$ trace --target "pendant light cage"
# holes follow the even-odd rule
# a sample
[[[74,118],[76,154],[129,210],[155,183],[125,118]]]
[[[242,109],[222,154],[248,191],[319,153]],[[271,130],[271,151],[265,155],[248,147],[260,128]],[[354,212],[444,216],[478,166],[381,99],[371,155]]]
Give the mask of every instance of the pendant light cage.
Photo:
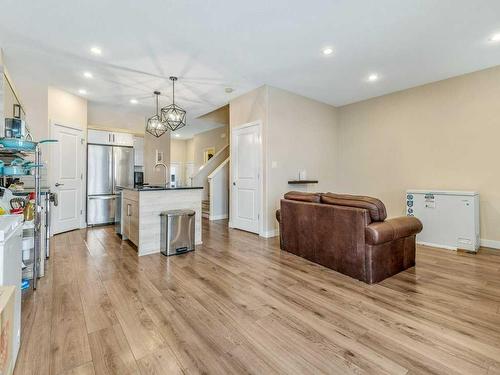
[[[186,111],[177,105],[175,103],[175,82],[177,81],[177,77],[169,77],[172,82],[172,104],[162,108],[161,111],[161,119],[162,123],[166,124],[171,131],[175,131],[185,126],[186,124]]]
[[[147,119],[146,126],[146,132],[156,137],[160,137],[168,131],[168,127],[161,120],[161,116],[159,112],[159,96],[161,93],[155,90],[154,94],[156,98],[156,114]]]

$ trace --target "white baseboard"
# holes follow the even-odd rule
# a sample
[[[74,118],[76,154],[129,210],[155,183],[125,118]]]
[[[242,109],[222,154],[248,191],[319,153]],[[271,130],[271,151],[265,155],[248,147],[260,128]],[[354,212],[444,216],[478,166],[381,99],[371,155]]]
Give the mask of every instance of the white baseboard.
[[[279,230],[277,229],[273,229],[275,230],[263,231],[265,232],[258,234],[262,237],[266,238],[270,238],[275,237],[279,235]]]
[[[160,253],[160,250],[158,249],[150,249],[152,250],[143,251],[139,253],[138,251],[138,256],[144,256],[153,254],[158,253]]]
[[[209,218],[210,221],[217,220],[227,219],[229,217],[228,214],[224,214],[220,215],[210,215]]]
[[[500,241],[484,239],[480,239],[480,246],[495,249],[500,249]],[[432,247],[445,249],[450,250],[457,250],[457,248],[455,247],[445,246],[437,244],[430,243],[417,241],[417,244]]]
[[[481,246],[496,249],[500,249],[500,241],[484,239],[480,239],[480,244]]]
[[[443,249],[456,251],[457,249],[457,247],[453,247],[444,245],[436,244],[427,242],[417,241],[416,243],[419,245]]]

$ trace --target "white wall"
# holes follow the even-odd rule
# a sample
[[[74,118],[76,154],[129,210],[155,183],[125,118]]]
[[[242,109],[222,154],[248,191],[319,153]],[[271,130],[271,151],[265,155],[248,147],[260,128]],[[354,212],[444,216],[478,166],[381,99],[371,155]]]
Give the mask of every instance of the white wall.
[[[219,220],[228,218],[229,208],[229,165],[230,167],[229,159],[226,159],[226,161],[220,164],[218,168],[209,176],[210,202],[210,213],[209,220]]]
[[[380,198],[385,204],[390,216],[404,215],[405,209],[405,191],[410,188],[428,189],[475,190],[480,192],[481,238],[500,242],[500,174],[498,170],[498,145],[500,137],[500,67],[488,69],[349,105],[339,108],[339,152],[337,182],[340,191],[370,195]]]
[[[72,94],[60,89],[50,86],[48,88],[48,117],[49,123],[54,122],[83,130],[85,132],[87,128],[87,101],[85,98]]]
[[[199,169],[204,163],[204,151],[208,148],[214,147],[216,153],[229,144],[229,130],[228,126],[225,126],[196,134],[192,139],[192,143],[187,147],[186,154],[186,161],[194,161],[195,171]]]
[[[267,139],[267,152],[268,156],[267,161],[268,206],[267,210],[268,222],[267,231],[278,230],[278,224],[275,218],[275,211],[279,208],[280,200],[286,192],[291,190],[326,191],[335,191],[335,186],[337,147],[336,149],[337,131],[337,110],[333,106],[270,86],[268,90],[269,109]],[[298,179],[299,170],[306,170],[308,179],[318,180],[319,184],[303,185],[289,185],[288,180]]]
[[[284,90],[268,86],[263,86],[240,97],[230,102],[230,128],[243,124],[259,120],[262,124],[262,135],[264,167],[264,176],[262,228],[262,235],[272,236],[277,234],[278,224],[275,218],[275,212],[279,207],[279,201],[285,192],[295,189],[309,189],[315,191],[335,189],[335,163],[337,151],[335,145],[337,137],[337,112],[334,107]],[[298,178],[298,171],[306,169],[309,178],[319,180],[321,184],[302,187],[288,185],[287,180]]]
[[[170,156],[171,162],[176,162],[183,163],[187,161],[186,155],[187,151],[187,140],[183,140],[171,139],[170,152]]]
[[[113,105],[106,103],[89,102],[88,107],[88,124],[90,124],[92,128],[109,129],[120,129],[129,132],[139,134],[144,134],[145,128],[145,123],[146,119],[140,110],[130,105],[121,106]]]
[[[163,163],[169,166],[170,160],[170,131],[158,138],[148,133],[145,133],[144,138],[144,179],[146,183],[160,185],[165,183],[165,174],[164,167],[159,167],[155,168],[156,154],[156,149],[163,153],[164,159]]]

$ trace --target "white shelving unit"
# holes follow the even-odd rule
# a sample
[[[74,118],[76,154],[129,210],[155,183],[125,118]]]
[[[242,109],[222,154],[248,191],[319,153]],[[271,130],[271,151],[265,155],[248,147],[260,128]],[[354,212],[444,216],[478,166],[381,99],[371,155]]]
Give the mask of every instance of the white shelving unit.
[[[35,166],[32,170],[33,174],[21,176],[26,177],[31,176],[34,180],[35,204],[33,223],[30,228],[23,229],[23,238],[33,238],[33,242],[32,253],[29,259],[25,263],[27,267],[22,275],[31,276],[32,282],[32,288],[35,290],[37,286],[37,281],[41,274],[44,270],[44,266],[41,254],[42,254],[42,240],[42,205],[40,183],[41,172],[40,174],[41,152],[40,147],[38,144],[34,151],[30,151],[14,149],[9,149],[0,147],[0,159],[20,157],[24,158],[31,155],[34,156],[34,160]],[[6,188],[6,178],[17,178],[22,177],[17,175],[13,176],[6,175],[2,175],[3,184]]]

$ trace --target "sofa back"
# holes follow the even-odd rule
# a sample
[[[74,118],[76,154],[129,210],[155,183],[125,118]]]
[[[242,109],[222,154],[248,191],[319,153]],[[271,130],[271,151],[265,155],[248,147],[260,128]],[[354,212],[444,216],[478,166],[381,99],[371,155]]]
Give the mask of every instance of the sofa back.
[[[367,209],[370,215],[371,221],[375,222],[379,222],[384,221],[387,217],[386,209],[384,204],[378,199],[373,197],[352,195],[330,193],[321,194],[321,203],[333,205],[354,207]]]
[[[322,195],[303,193],[295,199],[293,194],[288,195],[286,199],[281,199],[280,222],[280,235],[282,242],[282,248],[290,252],[343,273],[359,279],[364,279],[366,274],[365,253],[365,228],[371,221],[369,209],[361,207],[352,207],[345,205],[334,205],[326,203],[320,203]],[[320,199],[318,203],[317,195]]]
[[[294,191],[290,191],[284,195],[284,198],[290,200],[306,202],[315,203],[320,203],[321,199],[321,193],[313,193]]]

